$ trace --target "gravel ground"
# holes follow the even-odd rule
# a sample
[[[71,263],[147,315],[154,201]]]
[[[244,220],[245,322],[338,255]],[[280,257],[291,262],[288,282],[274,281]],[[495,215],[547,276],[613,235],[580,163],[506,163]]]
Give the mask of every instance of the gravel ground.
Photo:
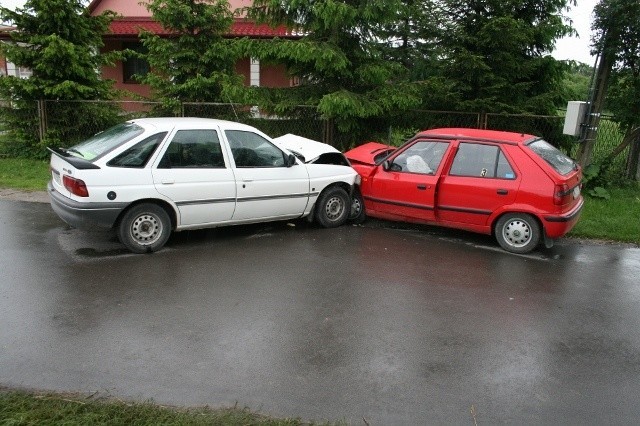
[[[49,197],[47,191],[27,191],[9,188],[0,188],[0,200],[25,201],[32,202],[49,203]]]

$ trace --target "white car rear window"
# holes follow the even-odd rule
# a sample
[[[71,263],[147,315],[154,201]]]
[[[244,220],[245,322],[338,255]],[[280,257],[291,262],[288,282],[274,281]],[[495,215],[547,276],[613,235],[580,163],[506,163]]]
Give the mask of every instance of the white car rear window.
[[[127,122],[117,125],[97,134],[86,140],[68,149],[67,152],[80,157],[86,160],[91,161],[96,159],[143,133],[144,129],[136,124]]]

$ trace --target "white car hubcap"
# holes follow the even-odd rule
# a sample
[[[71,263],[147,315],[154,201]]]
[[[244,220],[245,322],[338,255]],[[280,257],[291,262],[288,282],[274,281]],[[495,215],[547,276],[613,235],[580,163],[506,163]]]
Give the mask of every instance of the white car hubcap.
[[[131,234],[134,240],[141,244],[148,245],[153,243],[160,237],[162,229],[162,224],[156,216],[149,214],[144,214],[139,216],[133,221],[131,229]]]
[[[344,205],[342,199],[338,197],[332,197],[327,203],[325,208],[326,214],[328,219],[333,220],[339,219],[344,210]]]

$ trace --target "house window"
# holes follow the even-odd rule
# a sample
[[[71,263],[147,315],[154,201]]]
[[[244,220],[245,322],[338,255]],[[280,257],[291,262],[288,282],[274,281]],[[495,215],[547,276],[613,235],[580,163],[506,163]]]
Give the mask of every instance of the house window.
[[[259,59],[254,58],[250,58],[250,86],[255,86],[259,87],[260,85],[260,63]]]
[[[139,78],[148,74],[149,70],[149,65],[146,59],[131,55],[123,60],[123,83],[139,83]],[[142,55],[144,55],[149,51],[140,43],[123,43],[123,49],[127,49]]]
[[[32,73],[31,69],[23,67],[16,66],[16,65],[8,61],[6,63],[7,71],[7,75],[9,76],[13,76],[25,79],[31,77]]]

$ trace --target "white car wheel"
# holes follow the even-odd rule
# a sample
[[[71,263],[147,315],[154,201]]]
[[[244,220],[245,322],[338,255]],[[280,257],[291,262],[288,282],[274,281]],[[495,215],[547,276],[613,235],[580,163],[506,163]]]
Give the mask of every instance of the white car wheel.
[[[148,253],[156,251],[163,247],[170,235],[171,231],[171,223],[168,215],[163,208],[154,204],[146,203],[137,205],[127,211],[120,222],[118,229],[118,235],[121,242],[130,250],[135,253]]]
[[[349,217],[351,210],[351,199],[345,190],[337,186],[333,186],[325,190],[318,199],[316,206],[316,219],[324,228],[331,228],[340,226],[346,223]]]

